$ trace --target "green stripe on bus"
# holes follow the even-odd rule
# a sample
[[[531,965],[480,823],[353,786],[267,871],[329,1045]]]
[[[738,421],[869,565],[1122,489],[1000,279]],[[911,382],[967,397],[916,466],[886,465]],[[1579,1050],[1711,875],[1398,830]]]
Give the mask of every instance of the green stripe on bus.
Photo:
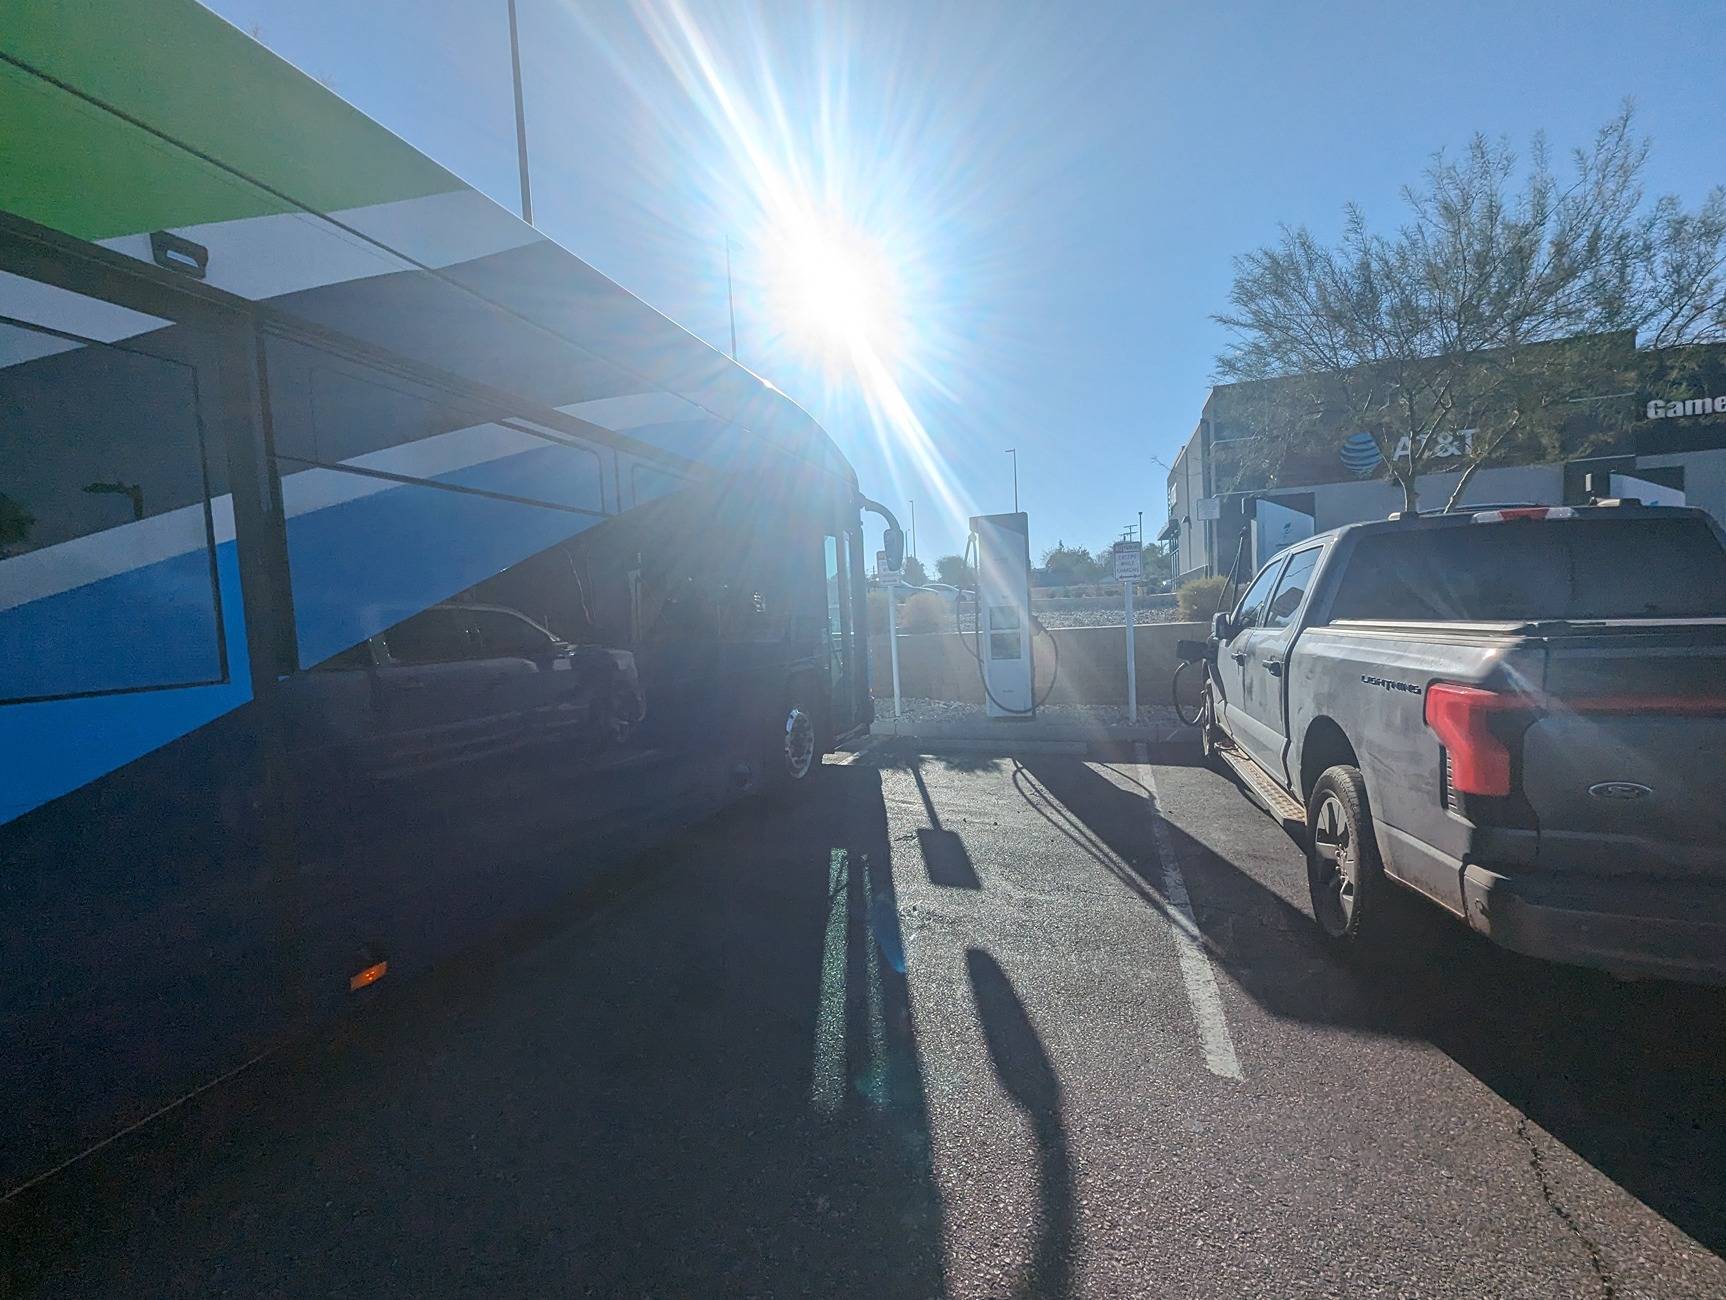
[[[316,211],[327,212],[463,189],[462,182],[315,82],[191,0],[9,0],[0,45],[5,54]],[[188,155],[67,93],[9,67],[0,83],[0,206],[83,238],[98,239],[288,210],[290,205],[256,186],[241,186]]]
[[[121,235],[248,217],[287,209],[287,205],[110,114],[10,65],[0,65],[0,118],[9,128],[0,139],[0,209],[84,239],[99,240]]]

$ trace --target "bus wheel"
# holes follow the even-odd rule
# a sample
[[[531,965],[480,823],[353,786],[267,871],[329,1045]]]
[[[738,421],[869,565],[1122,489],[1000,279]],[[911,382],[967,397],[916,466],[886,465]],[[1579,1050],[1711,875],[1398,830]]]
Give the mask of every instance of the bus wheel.
[[[784,709],[770,729],[764,757],[765,785],[769,791],[808,785],[821,768],[821,732],[820,721],[807,683],[800,680],[790,684]]]
[[[782,775],[790,782],[799,782],[807,780],[814,768],[819,765],[820,757],[817,751],[817,732],[814,718],[801,705],[793,704],[788,711],[785,721],[781,750]]]

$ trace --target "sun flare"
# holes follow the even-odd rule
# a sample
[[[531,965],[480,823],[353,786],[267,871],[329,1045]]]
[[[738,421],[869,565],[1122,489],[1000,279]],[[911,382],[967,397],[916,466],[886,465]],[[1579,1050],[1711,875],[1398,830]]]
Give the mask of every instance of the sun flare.
[[[826,366],[855,367],[862,354],[891,359],[898,351],[900,327],[899,286],[894,266],[880,245],[838,219],[808,216],[795,219],[770,233],[765,241],[770,309],[788,339]]]

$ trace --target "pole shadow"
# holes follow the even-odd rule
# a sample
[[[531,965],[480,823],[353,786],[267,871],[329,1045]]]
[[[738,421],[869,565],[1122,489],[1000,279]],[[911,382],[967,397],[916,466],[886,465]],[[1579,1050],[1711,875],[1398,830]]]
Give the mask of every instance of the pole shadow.
[[[918,844],[929,880],[937,886],[975,890],[981,889],[981,883],[962,838],[956,833],[943,827],[922,773],[921,758],[911,757],[908,765],[931,826],[916,830]]]

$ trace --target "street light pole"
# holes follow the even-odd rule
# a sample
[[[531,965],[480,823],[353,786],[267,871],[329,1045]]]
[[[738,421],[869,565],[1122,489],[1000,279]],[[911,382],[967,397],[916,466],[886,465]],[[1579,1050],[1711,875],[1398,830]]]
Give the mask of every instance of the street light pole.
[[[909,502],[910,528],[910,553],[914,558],[918,555],[916,540],[916,519],[915,502],[913,498]]]
[[[1013,469],[1014,505],[1014,513],[1019,513],[1019,497],[1017,471],[1016,448],[1004,449],[1012,458]]]
[[[728,311],[730,328],[731,357],[735,363],[737,359],[737,341],[732,272],[731,242],[728,233],[725,238]]]
[[[512,70],[521,200],[521,219],[531,226],[533,222],[529,176],[529,170],[525,124],[524,99],[519,47],[516,0],[507,0],[508,19]]]

